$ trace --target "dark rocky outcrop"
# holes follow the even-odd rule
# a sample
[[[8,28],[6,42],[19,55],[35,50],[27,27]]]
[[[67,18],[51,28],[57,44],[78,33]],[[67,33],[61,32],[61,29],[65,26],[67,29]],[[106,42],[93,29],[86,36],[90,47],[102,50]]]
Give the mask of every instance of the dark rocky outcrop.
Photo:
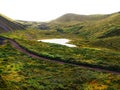
[[[45,30],[49,30],[49,28],[47,24],[48,23],[43,23],[39,25],[38,24],[38,29]]]

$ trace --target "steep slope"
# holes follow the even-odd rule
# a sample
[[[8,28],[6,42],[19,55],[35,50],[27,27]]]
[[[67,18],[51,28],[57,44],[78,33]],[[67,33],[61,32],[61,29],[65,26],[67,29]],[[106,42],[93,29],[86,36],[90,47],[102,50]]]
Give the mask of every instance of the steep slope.
[[[89,23],[90,22],[86,23],[85,27],[81,30],[80,29],[79,34],[84,35],[89,38],[102,38],[116,36],[120,36],[120,13],[116,13],[112,14],[108,17],[104,19]]]
[[[24,29],[24,26],[22,24],[15,22],[15,21],[8,18],[0,14],[0,34],[2,32],[6,32],[14,30],[19,30]]]

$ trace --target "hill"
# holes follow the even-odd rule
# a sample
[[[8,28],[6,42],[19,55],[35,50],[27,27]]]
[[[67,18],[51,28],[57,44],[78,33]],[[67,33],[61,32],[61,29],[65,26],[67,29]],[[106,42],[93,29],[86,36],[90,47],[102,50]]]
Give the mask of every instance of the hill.
[[[52,26],[55,30],[56,28],[56,27],[63,31],[63,32],[72,33],[80,35],[84,37],[91,38],[102,38],[116,36],[116,35],[119,36],[120,34],[120,14],[119,12],[117,13],[110,14],[104,15],[84,15],[70,14],[66,14],[60,17],[55,20],[54,19],[51,23],[50,21],[51,28]]]
[[[97,38],[95,37],[99,38],[103,38],[115,36],[120,36],[120,13],[115,13],[110,15],[108,15],[110,16],[104,19],[100,20],[98,20],[93,22],[89,22],[85,24],[85,27],[81,30],[79,30],[79,33],[89,38]]]
[[[81,15],[70,13],[63,15],[60,17],[52,21],[52,23],[66,22],[77,21],[84,22],[82,21],[96,20],[104,19],[105,18],[109,16],[107,15],[102,15],[98,14],[94,15]]]
[[[25,29],[23,25],[19,23],[18,23],[15,21],[11,19],[10,19],[7,17],[0,14],[0,34],[2,32],[6,32],[14,30],[18,30]]]
[[[79,37],[81,37],[85,39],[90,41],[91,42],[86,44],[89,44],[95,47],[100,47],[112,49],[116,50],[120,50],[119,46],[120,44],[120,39],[119,41],[120,37],[120,12],[116,12],[118,13],[114,13],[107,15],[109,14],[105,15],[82,15],[70,14],[66,14],[55,20],[51,22],[50,21],[50,25],[52,28],[53,29],[62,34],[71,34],[72,38],[75,34],[75,36],[78,36],[78,40],[75,43],[78,45],[80,45],[81,41],[80,42]]]

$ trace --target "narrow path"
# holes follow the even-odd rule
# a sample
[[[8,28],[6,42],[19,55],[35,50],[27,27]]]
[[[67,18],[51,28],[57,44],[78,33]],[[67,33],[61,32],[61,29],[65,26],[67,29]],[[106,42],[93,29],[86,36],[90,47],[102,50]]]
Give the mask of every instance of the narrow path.
[[[11,39],[7,39],[12,45],[14,47],[21,52],[25,53],[26,54],[31,57],[43,60],[50,61],[62,64],[70,64],[68,65],[78,66],[82,68],[86,68],[91,70],[103,72],[108,72],[114,74],[119,74],[120,76],[120,72],[108,70],[94,67],[92,67],[85,65],[79,65],[66,62],[63,61],[53,60],[45,58],[42,57],[34,54],[28,51],[23,48],[15,41]]]

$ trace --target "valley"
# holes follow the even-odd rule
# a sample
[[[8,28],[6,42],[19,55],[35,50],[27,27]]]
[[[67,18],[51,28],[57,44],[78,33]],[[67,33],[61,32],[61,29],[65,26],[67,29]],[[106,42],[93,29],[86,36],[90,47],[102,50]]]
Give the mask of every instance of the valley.
[[[48,23],[40,23],[30,22],[16,21],[17,25],[14,24],[16,28],[10,27],[14,25],[12,21],[0,19],[0,25],[2,25],[0,28],[0,68],[0,90],[119,90],[120,86],[119,87],[120,75],[120,18],[120,12],[107,15],[94,15],[86,16],[82,15],[68,14],[64,15],[59,18]],[[68,39],[69,43],[77,47],[71,47],[65,46],[66,44],[62,45],[58,44],[39,41],[36,40],[57,39],[57,40],[63,38]],[[12,29],[7,29],[1,27],[7,26],[7,27]],[[7,24],[2,24],[6,22]],[[12,22],[10,25],[8,23]]]

